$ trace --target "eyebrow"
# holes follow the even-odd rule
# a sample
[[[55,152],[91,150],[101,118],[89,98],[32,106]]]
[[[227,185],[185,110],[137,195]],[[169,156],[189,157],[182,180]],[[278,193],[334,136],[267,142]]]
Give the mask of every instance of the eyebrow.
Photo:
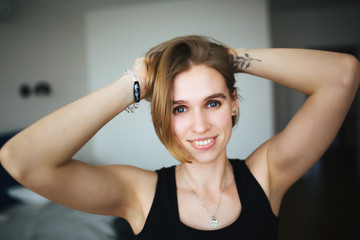
[[[205,102],[211,99],[213,99],[220,98],[225,100],[226,98],[226,96],[222,93],[217,93],[213,94],[205,98],[204,101]],[[187,103],[187,101],[185,100],[176,100],[172,101],[173,106],[174,105],[177,105]]]

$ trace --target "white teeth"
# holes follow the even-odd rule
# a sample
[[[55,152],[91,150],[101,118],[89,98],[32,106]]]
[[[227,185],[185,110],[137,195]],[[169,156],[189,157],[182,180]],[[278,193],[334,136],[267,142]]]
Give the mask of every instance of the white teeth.
[[[208,139],[203,141],[193,141],[193,143],[195,143],[197,145],[203,146],[208,144],[213,141],[213,138],[210,138],[212,139]]]

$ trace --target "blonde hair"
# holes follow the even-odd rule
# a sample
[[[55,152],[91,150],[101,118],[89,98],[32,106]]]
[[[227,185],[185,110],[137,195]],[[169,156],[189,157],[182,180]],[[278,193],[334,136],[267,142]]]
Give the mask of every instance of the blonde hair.
[[[156,133],[160,140],[174,157],[181,162],[191,162],[191,157],[179,141],[174,135],[172,124],[172,86],[176,75],[189,69],[194,65],[204,65],[213,68],[221,73],[225,79],[231,97],[236,91],[234,74],[236,71],[231,61],[227,47],[213,39],[208,37],[195,35],[178,37],[162,43],[150,49],[145,56],[148,60],[148,75],[149,79],[147,88],[147,98],[151,103],[151,111],[152,119]],[[233,126],[238,122],[238,115],[232,117]]]

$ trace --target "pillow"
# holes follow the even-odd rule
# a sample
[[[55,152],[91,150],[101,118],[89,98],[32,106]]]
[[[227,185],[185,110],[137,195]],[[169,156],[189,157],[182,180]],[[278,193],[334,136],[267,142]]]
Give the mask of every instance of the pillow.
[[[13,198],[17,200],[22,203],[26,204],[37,205],[44,205],[50,203],[51,201],[32,191],[22,186],[12,186],[6,190],[8,195]]]

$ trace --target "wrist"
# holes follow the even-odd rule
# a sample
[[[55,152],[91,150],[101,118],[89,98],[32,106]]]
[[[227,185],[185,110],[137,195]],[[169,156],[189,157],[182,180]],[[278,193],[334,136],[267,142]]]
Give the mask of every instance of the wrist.
[[[248,72],[249,69],[252,64],[256,62],[261,62],[261,60],[253,57],[251,54],[251,50],[243,48],[239,48],[237,49],[233,49],[233,50],[230,54],[231,60],[233,65],[237,72]]]
[[[130,77],[133,84],[132,87],[132,91],[133,95],[132,104],[128,106],[125,110],[129,113],[133,113],[139,107],[139,103],[142,98],[144,98],[145,93],[144,88],[145,90],[144,82],[143,78],[139,77],[137,73],[133,69],[131,70],[129,69],[125,71],[124,75],[129,78]],[[139,84],[142,83],[141,85]]]
[[[130,105],[134,103],[133,88],[134,82],[131,77],[132,76],[126,75],[124,74],[123,76],[116,81],[116,83],[115,83],[118,89],[118,96],[125,107]]]

